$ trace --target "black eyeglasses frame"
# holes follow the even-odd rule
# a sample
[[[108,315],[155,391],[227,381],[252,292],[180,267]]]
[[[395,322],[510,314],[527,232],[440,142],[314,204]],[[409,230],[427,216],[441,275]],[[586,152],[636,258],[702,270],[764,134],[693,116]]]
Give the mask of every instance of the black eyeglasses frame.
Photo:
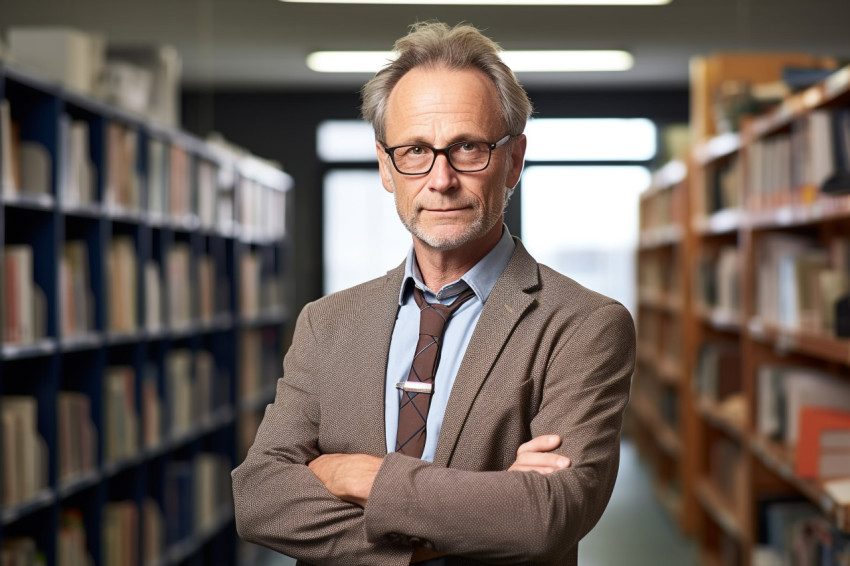
[[[480,143],[476,141],[465,140],[456,142],[442,148],[438,148],[425,144],[403,144],[395,146],[387,146],[385,142],[378,140],[389,157],[394,167],[399,174],[410,176],[426,175],[432,170],[438,154],[444,154],[450,166],[456,171],[460,173],[473,173],[482,171],[488,168],[492,158],[492,151],[507,143],[510,139],[514,137],[512,134],[507,134],[496,142],[484,142],[488,145],[489,153],[486,164],[482,167],[478,169],[470,170],[460,169],[455,166],[450,157],[449,151],[454,147],[468,143]],[[398,149],[405,147],[422,147],[427,148],[433,151],[433,157],[432,162],[428,169],[422,172],[412,173],[401,171],[395,161],[394,152]]]

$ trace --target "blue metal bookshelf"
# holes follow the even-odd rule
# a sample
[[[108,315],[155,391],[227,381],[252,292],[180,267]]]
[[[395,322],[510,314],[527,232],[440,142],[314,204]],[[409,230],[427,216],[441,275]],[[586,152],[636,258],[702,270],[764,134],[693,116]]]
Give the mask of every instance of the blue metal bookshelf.
[[[287,306],[289,240],[284,222],[292,181],[278,166],[222,144],[210,143],[0,64],[0,100],[6,100],[9,121],[0,140],[0,178],[3,182],[0,209],[2,348],[0,352],[0,401],[36,400],[35,428],[45,451],[16,441],[11,432],[24,421],[10,417],[0,422],[0,544],[31,538],[47,566],[62,566],[69,509],[78,518],[94,566],[125,565],[128,555],[137,566],[237,564],[239,552],[230,498],[229,472],[240,460],[266,403],[271,402],[290,322]],[[32,256],[31,290],[22,292],[21,267],[6,251],[17,246]],[[59,399],[66,392],[82,403],[79,411],[69,413]],[[29,334],[15,317],[20,307],[32,324]],[[8,455],[26,454],[20,462]],[[45,480],[28,481],[28,474]]]

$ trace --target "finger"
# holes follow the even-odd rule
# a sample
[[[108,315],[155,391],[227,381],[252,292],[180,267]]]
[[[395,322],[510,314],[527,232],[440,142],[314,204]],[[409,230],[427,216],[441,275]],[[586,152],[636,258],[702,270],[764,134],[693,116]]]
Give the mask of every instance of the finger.
[[[545,474],[569,467],[571,463],[570,459],[556,454],[546,453],[526,453],[519,456],[509,469],[509,471],[536,471],[540,473]]]
[[[561,443],[561,438],[557,435],[551,434],[537,437],[521,445],[517,450],[517,454],[529,452],[547,452],[557,448]]]
[[[516,460],[516,465],[541,467],[562,468],[568,467],[571,464],[569,458],[557,454],[549,453],[530,452],[522,454]]]

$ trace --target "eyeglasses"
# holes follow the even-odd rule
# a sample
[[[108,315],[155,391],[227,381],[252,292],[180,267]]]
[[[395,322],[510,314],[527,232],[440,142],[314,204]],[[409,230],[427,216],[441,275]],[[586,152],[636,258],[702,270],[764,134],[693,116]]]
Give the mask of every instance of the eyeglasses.
[[[388,148],[384,142],[379,141],[390,158],[397,171],[404,175],[423,175],[429,173],[433,167],[438,154],[444,154],[452,168],[458,172],[469,173],[481,171],[488,167],[491,159],[492,151],[501,146],[511,139],[512,135],[508,134],[496,142],[492,143],[480,141],[462,141],[451,144],[443,148],[436,148],[422,144],[401,145]]]

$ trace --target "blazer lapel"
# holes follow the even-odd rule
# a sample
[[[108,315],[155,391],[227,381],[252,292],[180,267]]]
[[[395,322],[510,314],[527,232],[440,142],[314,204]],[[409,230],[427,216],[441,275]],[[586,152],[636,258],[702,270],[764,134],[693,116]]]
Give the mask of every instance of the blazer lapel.
[[[356,382],[358,394],[352,396],[352,402],[356,403],[360,413],[361,437],[369,454],[382,455],[387,454],[385,431],[385,383],[390,342],[398,311],[398,296],[404,272],[404,264],[387,273],[383,280],[383,287],[377,289],[368,314],[369,320],[366,325],[367,333],[362,344],[364,360],[373,360],[370,371],[375,372]]]
[[[464,423],[481,386],[487,378],[493,365],[503,349],[517,323],[536,302],[536,298],[529,291],[539,286],[538,265],[525,249],[519,240],[515,240],[516,248],[511,259],[487,300],[465,354],[449,398],[435,456],[434,463],[443,466],[448,466]]]

